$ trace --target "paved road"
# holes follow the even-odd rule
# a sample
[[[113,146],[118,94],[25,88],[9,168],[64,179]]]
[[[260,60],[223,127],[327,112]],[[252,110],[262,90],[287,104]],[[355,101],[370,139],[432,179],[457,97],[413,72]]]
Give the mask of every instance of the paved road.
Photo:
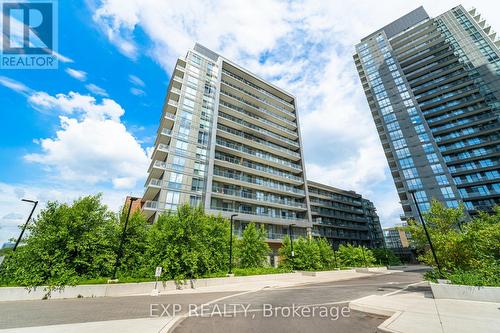
[[[284,332],[324,331],[333,332],[375,332],[375,328],[386,318],[366,315],[358,312],[350,311],[346,317],[341,315],[342,308],[347,308],[348,301],[373,294],[383,294],[403,289],[409,284],[421,281],[421,272],[405,272],[385,275],[379,275],[329,283],[311,284],[279,289],[268,289],[244,294],[233,292],[180,294],[154,297],[146,296],[112,297],[38,301],[0,302],[0,329],[89,322],[150,317],[153,303],[153,314],[160,315],[166,307],[168,310],[163,315],[172,314],[172,304],[179,304],[180,310],[177,315],[185,313],[190,309],[189,304],[194,304],[198,317],[191,315],[179,323],[174,332],[259,332],[263,331]],[[299,310],[300,317],[293,317],[294,304]],[[216,301],[202,308],[200,304]],[[304,312],[309,311],[309,318],[305,318]]]
[[[347,310],[349,301],[366,296],[376,294],[385,294],[404,289],[407,285],[422,281],[422,272],[406,272],[387,275],[380,275],[343,281],[300,286],[280,289],[265,290],[231,297],[215,303],[205,309],[203,318],[201,309],[179,323],[174,331],[175,333],[192,332],[308,332],[375,332],[378,325],[384,321],[386,317],[369,315],[359,312]],[[321,310],[326,311],[326,316],[321,316]],[[345,309],[345,316],[341,315],[342,309]],[[225,309],[225,318],[220,312]],[[309,309],[304,312],[300,312],[302,308]],[[237,306],[229,306],[232,304],[242,304]],[[294,314],[292,310],[298,308]]]

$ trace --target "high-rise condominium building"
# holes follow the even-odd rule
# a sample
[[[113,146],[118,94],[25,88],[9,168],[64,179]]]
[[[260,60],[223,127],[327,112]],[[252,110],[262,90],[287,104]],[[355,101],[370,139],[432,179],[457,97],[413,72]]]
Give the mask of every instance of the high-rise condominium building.
[[[294,96],[263,80],[225,58],[198,44],[183,58],[179,58],[173,71],[159,126],[145,191],[143,210],[147,217],[153,221],[161,211],[175,209],[179,204],[188,203],[194,206],[202,205],[207,213],[216,214],[221,213],[225,218],[235,214],[235,230],[237,234],[250,221],[266,225],[269,241],[281,239],[293,225],[295,235],[305,235],[312,226],[310,215],[299,127]]]
[[[274,249],[281,243],[284,236],[292,231],[293,236],[312,234],[312,221],[295,100],[292,95],[258,77],[223,57],[198,44],[183,58],[179,58],[173,71],[160,121],[145,190],[142,200],[142,210],[150,222],[154,222],[160,212],[175,210],[178,205],[188,203],[193,206],[202,205],[207,214],[220,214],[227,218],[235,213],[235,234],[240,234],[247,223],[255,222],[266,226],[268,241]],[[334,231],[317,234],[327,237],[333,245],[347,242],[372,246],[378,244],[380,224],[373,204],[352,191],[343,191],[311,182],[313,191],[325,191],[328,199],[330,195],[341,198],[325,202],[335,219],[321,211],[314,221],[315,229]],[[314,195],[314,201],[322,200],[320,195]],[[316,203],[316,207],[322,207],[322,203]]]
[[[356,47],[355,62],[406,217],[416,215],[416,207],[412,200],[410,191],[414,191],[419,208],[424,211],[429,208],[431,199],[435,198],[450,207],[455,207],[462,201],[470,213],[489,209],[500,202],[499,148],[500,144],[499,120],[500,100],[500,42],[491,28],[474,9],[467,11],[462,6],[458,6],[433,19],[420,7],[362,39]]]

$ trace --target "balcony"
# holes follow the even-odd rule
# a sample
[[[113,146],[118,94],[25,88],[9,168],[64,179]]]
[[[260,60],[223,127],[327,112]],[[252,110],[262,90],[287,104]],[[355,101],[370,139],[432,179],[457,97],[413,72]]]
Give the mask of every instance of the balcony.
[[[151,165],[148,171],[150,180],[151,179],[160,179],[167,167],[167,166],[166,162],[155,160]]]
[[[244,140],[248,144],[252,146],[256,143],[262,148],[273,153],[282,157],[292,159],[296,161],[301,159],[299,153],[286,148],[256,137],[248,134],[244,132],[231,128],[221,124],[218,124],[217,129],[220,134],[230,139],[239,141]]]
[[[218,122],[247,132],[254,134],[254,132],[265,135],[269,140],[277,139],[274,141],[281,144],[285,143],[291,148],[298,148],[299,146],[298,142],[270,131],[258,126],[252,124],[239,118],[230,115],[219,110],[219,117]]]
[[[272,164],[276,165],[280,168],[285,168],[291,171],[299,172],[302,171],[301,165],[292,162],[284,159],[278,158],[272,155],[273,154],[268,154],[259,150],[251,149],[244,145],[233,143],[217,137],[216,142],[217,146],[222,147],[228,148],[230,153],[239,152],[244,154],[249,157],[253,160],[263,160],[265,164]]]
[[[243,161],[237,158],[232,158],[232,157],[219,154],[216,153],[215,160],[216,164],[226,167],[226,168],[235,169],[253,174],[260,176],[266,177],[280,181],[285,181],[290,182],[296,185],[300,185],[304,183],[302,178],[286,172],[278,170],[273,168],[249,161]]]
[[[162,143],[168,145],[170,141],[172,134],[172,129],[162,128],[159,134],[157,139],[158,143]]]
[[[163,144],[164,143],[159,143],[154,150],[152,156],[152,160],[165,160],[169,152],[169,145]]]
[[[310,227],[310,223],[307,219],[294,217],[290,216],[281,216],[269,213],[258,213],[254,211],[250,211],[242,209],[236,208],[231,208],[215,206],[211,206],[211,210],[216,214],[218,213],[222,213],[223,217],[229,217],[233,213],[239,213],[238,219],[247,221],[270,223],[282,225],[289,225],[292,220],[296,227]]]
[[[278,134],[289,138],[290,139],[294,140],[298,138],[297,131],[292,130],[284,126],[278,124],[265,118],[260,117],[242,108],[232,104],[231,103],[221,99],[219,102],[219,106],[225,107],[229,113],[237,117],[253,123],[258,122],[257,125],[271,131],[282,131],[277,133]],[[220,96],[225,96],[222,92]]]
[[[285,208],[289,209],[292,207],[306,209],[306,204],[301,202],[294,201],[293,199],[281,198],[277,198],[269,195],[265,196],[258,196],[254,193],[249,191],[228,189],[223,187],[213,186],[212,191],[213,194],[219,194],[219,195],[236,197],[246,199],[242,201],[244,201],[256,204],[261,204],[263,203],[268,205],[273,204],[272,206],[291,206]]]
[[[147,219],[151,218],[154,214],[160,210],[159,207],[159,202],[156,201],[146,200],[142,208],[143,212]]]
[[[270,93],[264,89],[242,78],[237,75],[230,72],[224,69],[223,68],[222,73],[238,81],[243,83],[247,86],[252,88],[268,97],[269,97],[283,104],[292,109],[294,109],[294,108],[293,104],[282,99]]]
[[[231,88],[238,93],[244,97],[248,98],[248,97],[252,98],[256,100],[260,103],[277,111],[284,114],[288,119],[293,120],[295,119],[295,114],[291,111],[288,110],[284,107],[278,104],[269,102],[265,99],[258,96],[242,88],[237,85],[232,83],[225,79],[222,79],[222,83],[227,87]]]
[[[262,179],[258,179],[254,177],[244,174],[237,174],[233,172],[228,172],[220,170],[216,167],[214,170],[214,176],[223,178],[230,179],[245,183],[252,184],[256,186],[268,188],[269,190],[281,192],[285,194],[303,196],[305,195],[305,191],[301,189],[283,184],[275,182]]]
[[[153,178],[146,184],[143,199],[144,200],[149,201],[156,197],[156,195],[160,192],[162,185],[162,180],[161,180]]]

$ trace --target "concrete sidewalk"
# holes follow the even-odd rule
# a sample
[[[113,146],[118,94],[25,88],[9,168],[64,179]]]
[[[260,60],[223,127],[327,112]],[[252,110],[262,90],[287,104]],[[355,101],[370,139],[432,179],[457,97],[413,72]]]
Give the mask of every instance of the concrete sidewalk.
[[[350,302],[351,309],[379,315],[391,316],[378,327],[379,331],[384,332],[429,333],[439,332],[444,333],[496,333],[500,332],[500,303],[480,302],[445,299],[434,299],[426,281],[413,286],[414,290],[409,289],[405,291],[394,292],[381,296],[369,296]]]

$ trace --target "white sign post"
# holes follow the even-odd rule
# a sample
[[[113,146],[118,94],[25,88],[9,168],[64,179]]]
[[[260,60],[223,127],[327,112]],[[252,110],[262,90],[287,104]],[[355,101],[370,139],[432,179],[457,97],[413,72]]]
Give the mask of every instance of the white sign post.
[[[153,291],[151,292],[151,296],[158,296],[159,294],[159,292],[157,288],[158,280],[161,275],[162,271],[162,267],[161,266],[157,266],[159,267],[156,267],[155,274],[156,281],[155,282],[155,287]]]

